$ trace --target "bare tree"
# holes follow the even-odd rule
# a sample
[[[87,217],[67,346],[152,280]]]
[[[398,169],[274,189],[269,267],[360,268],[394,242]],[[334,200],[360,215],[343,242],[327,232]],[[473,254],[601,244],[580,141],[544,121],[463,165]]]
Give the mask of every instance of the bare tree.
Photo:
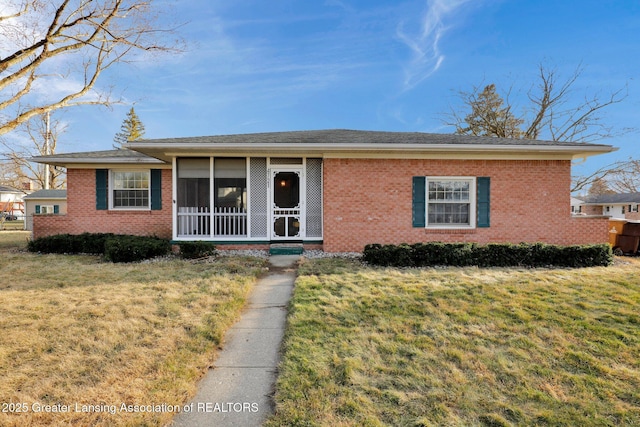
[[[107,105],[113,102],[111,91],[100,93],[95,90],[98,79],[102,72],[113,65],[128,60],[134,51],[157,52],[177,49],[178,42],[166,40],[173,31],[158,28],[158,11],[152,0],[4,0],[0,6],[0,135],[4,134],[35,117],[59,108],[88,104]],[[64,90],[53,98],[34,94],[39,87],[46,87],[51,94],[54,83],[64,83]]]
[[[531,86],[527,94],[528,104],[522,108],[511,102],[512,87],[507,88],[504,98],[498,93],[496,85],[476,86],[470,91],[459,91],[459,97],[462,102],[461,111],[471,111],[462,115],[455,109],[445,116],[444,123],[455,127],[456,133],[462,134],[529,139],[543,139],[562,142],[592,142],[628,132],[628,128],[616,131],[611,127],[605,124],[600,113],[606,108],[623,101],[627,95],[626,87],[604,96],[599,94],[585,96],[581,101],[572,104],[573,89],[583,71],[580,65],[568,78],[561,80],[556,69],[541,64],[538,68],[538,82]]]
[[[29,141],[20,148],[16,148],[16,144],[9,144],[5,142],[1,142],[8,150],[6,155],[12,175],[17,182],[22,183],[33,181],[38,188],[60,189],[65,187],[66,183],[64,170],[56,168],[51,168],[44,165],[31,163],[28,159],[37,156],[55,154],[59,137],[66,130],[66,126],[56,119],[49,123],[47,116],[43,115],[26,123],[22,128]]]
[[[640,192],[640,160],[635,160],[631,159],[623,163],[624,167],[621,168],[613,173],[607,178],[610,188],[619,193],[633,193]]]
[[[630,131],[626,129],[615,132],[612,126],[605,124],[600,113],[606,108],[623,101],[627,96],[627,86],[606,95],[596,94],[584,96],[582,101],[572,105],[569,99],[575,84],[583,72],[583,68],[579,65],[566,80],[560,80],[556,69],[548,68],[541,64],[538,71],[539,80],[537,85],[533,86],[528,93],[528,98],[531,103],[528,116],[526,120],[527,125],[523,138],[532,139],[546,138],[552,141],[579,142],[592,142]]]
[[[627,96],[626,87],[605,95],[599,94],[586,95],[575,103],[573,93],[576,83],[584,70],[579,65],[568,78],[562,80],[556,69],[540,64],[538,68],[538,80],[527,92],[528,104],[522,108],[511,101],[512,87],[508,87],[503,98],[498,92],[496,85],[476,86],[470,91],[460,91],[458,95],[462,104],[460,110],[452,109],[444,118],[444,123],[455,127],[455,134],[477,135],[523,139],[543,139],[552,141],[588,143],[623,135],[632,129],[616,129],[605,123],[601,114],[607,108],[624,101]],[[622,177],[629,168],[628,162],[617,162],[586,176],[575,177],[571,191],[578,191],[591,185],[595,179],[603,179],[608,176]]]
[[[496,85],[476,86],[470,92],[462,91],[458,95],[462,103],[462,110],[471,112],[467,114],[461,114],[455,109],[445,116],[445,124],[455,127],[458,134],[475,135],[530,139],[544,139],[552,141],[573,142],[592,142],[628,132],[628,128],[617,131],[605,124],[600,113],[606,108],[623,101],[627,95],[626,87],[613,92],[605,96],[598,94],[585,96],[581,101],[572,104],[572,91],[583,70],[579,65],[567,79],[561,80],[556,69],[540,64],[538,68],[538,82],[532,85],[527,94],[528,105],[520,107],[511,102],[510,96],[513,90],[512,86],[507,88],[505,97],[498,94]],[[508,130],[505,137],[504,129]]]
[[[616,180],[616,177],[625,177],[629,171],[630,161],[619,161],[601,167],[587,175],[572,176],[572,185],[571,192],[577,192],[582,191],[594,185],[600,185],[606,183],[609,189],[617,190],[616,184],[610,184],[612,180]]]
[[[19,166],[18,166],[8,158],[3,158],[0,164],[0,185],[22,190],[28,182],[25,182],[23,172]]]

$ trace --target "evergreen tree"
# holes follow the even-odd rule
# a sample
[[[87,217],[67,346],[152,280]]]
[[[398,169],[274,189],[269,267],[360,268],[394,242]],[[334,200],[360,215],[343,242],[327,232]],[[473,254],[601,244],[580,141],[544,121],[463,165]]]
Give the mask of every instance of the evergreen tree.
[[[116,133],[114,140],[115,143],[114,148],[120,148],[125,143],[143,139],[145,131],[144,125],[136,113],[133,106],[128,113],[120,128],[120,132]]]
[[[472,110],[470,114],[466,115],[463,122],[456,124],[456,133],[460,134],[480,136],[491,136],[507,138],[522,138],[522,132],[520,127],[525,121],[514,116],[509,105],[505,106],[503,98],[497,93],[495,84],[491,84],[486,86],[482,92],[476,95],[474,93],[468,101],[467,101]]]

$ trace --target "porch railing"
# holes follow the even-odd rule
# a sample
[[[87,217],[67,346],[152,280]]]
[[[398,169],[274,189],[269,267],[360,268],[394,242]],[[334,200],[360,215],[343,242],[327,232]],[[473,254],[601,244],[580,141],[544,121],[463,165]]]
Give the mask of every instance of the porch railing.
[[[208,207],[179,207],[177,215],[178,229],[178,237],[242,237],[247,235],[247,213],[244,208],[230,207],[215,207],[212,215]],[[213,230],[211,225],[213,220]]]

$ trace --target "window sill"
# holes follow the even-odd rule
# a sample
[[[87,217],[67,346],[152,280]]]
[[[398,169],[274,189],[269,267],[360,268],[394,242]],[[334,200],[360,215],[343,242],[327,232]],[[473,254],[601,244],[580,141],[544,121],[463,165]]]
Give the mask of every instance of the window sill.
[[[107,211],[110,213],[146,213],[151,212],[151,209],[147,208],[137,208],[139,209],[131,208],[112,208]]]
[[[477,234],[477,228],[455,228],[447,227],[449,228],[442,227],[436,228],[427,227],[425,230],[425,234]]]

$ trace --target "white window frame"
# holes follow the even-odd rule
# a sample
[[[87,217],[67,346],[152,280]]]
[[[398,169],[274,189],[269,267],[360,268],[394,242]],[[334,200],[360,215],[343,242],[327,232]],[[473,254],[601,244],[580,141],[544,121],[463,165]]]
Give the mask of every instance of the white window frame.
[[[116,210],[121,211],[125,210],[142,211],[151,210],[151,169],[111,169],[109,172],[108,193],[109,207],[110,210]],[[118,173],[146,173],[148,178],[147,180],[148,186],[146,189],[148,193],[148,202],[147,206],[142,206],[122,207],[113,205],[115,201],[114,192],[119,189],[115,189],[115,175]]]
[[[54,206],[52,205],[41,205],[40,208],[40,214],[54,214]]]
[[[477,200],[476,177],[464,176],[426,176],[425,187],[425,224],[427,229],[476,229],[477,213]],[[469,224],[429,224],[429,208],[430,204],[429,193],[429,183],[437,181],[452,181],[467,182],[469,185]],[[454,203],[456,202],[446,201],[442,203]]]

